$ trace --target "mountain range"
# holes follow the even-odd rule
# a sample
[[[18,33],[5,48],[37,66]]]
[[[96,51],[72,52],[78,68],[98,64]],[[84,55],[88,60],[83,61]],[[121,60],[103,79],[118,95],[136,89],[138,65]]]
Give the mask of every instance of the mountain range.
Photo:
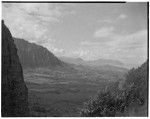
[[[110,79],[115,80],[120,78],[118,77],[122,77],[123,75],[127,70],[127,69],[121,66],[124,64],[119,61],[111,60],[100,59],[95,61],[84,61],[83,59],[79,58],[73,58],[61,57],[57,57],[50,51],[42,46],[38,45],[34,43],[28,43],[30,42],[23,40],[25,39],[14,38],[14,43],[15,43],[18,50],[18,54],[20,59],[20,61],[23,67],[23,69],[35,69],[40,68],[51,69],[51,71],[57,75],[58,72],[65,76],[65,77],[69,75],[68,74],[72,77],[76,77],[79,75],[81,79],[81,77],[85,77],[91,80],[95,80],[103,77],[103,79]]]
[[[77,58],[65,57],[59,57],[59,59],[67,63],[79,65],[85,65],[97,67],[98,66],[104,66],[109,65],[121,67],[124,67],[124,65],[121,61],[109,59],[102,59],[94,60],[86,61],[81,58]]]
[[[90,61],[86,61],[81,58],[62,57],[57,57],[50,51],[46,48],[42,46],[38,45],[34,43],[31,43],[23,39],[17,38],[13,38],[15,43],[18,50],[18,54],[20,59],[21,65],[22,63],[23,68],[32,68],[45,67],[49,68],[64,67],[74,67],[74,65],[79,66],[83,66],[103,68],[111,69],[112,68],[119,68],[124,66],[125,65],[121,62],[116,60],[108,59],[101,59]]]

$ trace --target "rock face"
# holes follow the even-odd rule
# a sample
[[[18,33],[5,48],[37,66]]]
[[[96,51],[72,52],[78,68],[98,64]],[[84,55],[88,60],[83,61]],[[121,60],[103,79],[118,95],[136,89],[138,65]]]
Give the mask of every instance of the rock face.
[[[21,117],[28,116],[28,90],[26,86],[23,78],[23,74],[22,67],[20,63],[19,58],[17,54],[17,49],[14,43],[14,41],[10,32],[8,28],[5,25],[3,20],[2,22],[2,116],[5,117]]]
[[[52,68],[58,66],[62,66],[64,63],[61,61],[49,51],[45,48],[41,46],[34,43],[29,43],[29,42],[22,39],[16,38],[14,38],[14,41],[18,50],[18,54],[22,65],[24,69],[25,68],[30,68],[47,67]]]

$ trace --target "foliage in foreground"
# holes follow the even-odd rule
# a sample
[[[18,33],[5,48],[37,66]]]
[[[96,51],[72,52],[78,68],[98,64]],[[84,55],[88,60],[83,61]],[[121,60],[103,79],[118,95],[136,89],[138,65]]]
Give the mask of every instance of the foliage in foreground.
[[[81,116],[92,117],[107,117],[111,116],[112,117],[117,115],[117,113],[122,113],[128,110],[132,107],[132,108],[136,108],[145,105],[147,105],[147,79],[148,81],[147,74],[147,62],[140,67],[139,68],[130,70],[126,76],[126,80],[123,86],[124,88],[123,90],[119,89],[119,84],[118,82],[110,88],[97,94],[94,98],[92,98],[87,102],[85,104],[84,109],[81,110]],[[148,116],[146,115],[141,115],[144,116]],[[132,116],[134,116],[133,114]]]

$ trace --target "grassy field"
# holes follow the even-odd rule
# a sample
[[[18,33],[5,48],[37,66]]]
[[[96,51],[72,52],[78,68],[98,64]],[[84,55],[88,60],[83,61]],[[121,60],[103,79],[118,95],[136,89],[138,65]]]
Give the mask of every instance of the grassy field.
[[[24,77],[28,88],[29,96],[29,104],[31,116],[48,116],[55,117],[53,116],[59,117],[80,116],[80,111],[83,107],[85,101],[86,102],[90,97],[95,95],[99,90],[103,90],[110,82],[107,80],[101,79],[100,77],[96,77],[96,79],[100,79],[98,81],[93,79],[94,80],[88,80],[87,78],[83,78],[84,76],[77,75],[66,72],[46,70],[40,69],[36,70],[25,70],[24,73]]]
[[[92,96],[97,93],[98,90],[106,88],[103,86],[105,85],[101,86],[100,84],[79,84],[75,83],[69,84],[46,84],[45,85],[41,84],[27,83],[27,86],[29,90],[29,98],[30,108],[32,112],[32,116],[79,116],[80,108],[82,108],[84,102],[85,102]],[[36,108],[38,109],[35,109]]]

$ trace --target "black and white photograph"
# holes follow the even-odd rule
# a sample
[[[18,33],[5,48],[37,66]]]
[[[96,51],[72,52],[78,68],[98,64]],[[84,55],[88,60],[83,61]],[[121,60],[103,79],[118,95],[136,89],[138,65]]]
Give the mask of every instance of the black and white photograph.
[[[149,2],[110,1],[112,2],[104,1],[33,1],[1,1],[2,10],[1,21],[1,117],[148,117],[149,94],[149,8]]]

